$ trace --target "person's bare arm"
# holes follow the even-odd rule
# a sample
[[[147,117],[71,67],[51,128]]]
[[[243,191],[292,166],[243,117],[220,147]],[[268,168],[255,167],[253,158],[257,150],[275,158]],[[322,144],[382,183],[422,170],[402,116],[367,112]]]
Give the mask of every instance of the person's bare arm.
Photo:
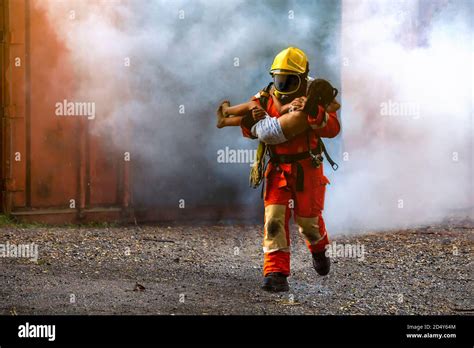
[[[288,113],[292,107],[291,103],[287,104],[286,104],[282,106],[281,105],[280,113],[279,111],[280,115],[282,115]]]
[[[308,121],[308,115],[302,110],[304,107],[307,100],[303,97],[295,100],[290,105],[293,110],[290,112],[283,115],[278,119],[283,132],[283,133],[288,141],[297,135],[302,133],[308,129],[313,128]],[[332,103],[327,107],[325,111],[329,114],[333,114],[340,108],[340,104],[334,99]],[[326,126],[324,124],[323,128]]]
[[[307,114],[302,111],[294,111],[287,113],[278,118],[281,127],[286,139],[289,140],[297,135],[302,133],[310,128],[307,119]]]
[[[331,102],[331,103],[326,109],[327,112],[330,113],[337,112],[340,108],[341,106],[339,102],[335,99]]]

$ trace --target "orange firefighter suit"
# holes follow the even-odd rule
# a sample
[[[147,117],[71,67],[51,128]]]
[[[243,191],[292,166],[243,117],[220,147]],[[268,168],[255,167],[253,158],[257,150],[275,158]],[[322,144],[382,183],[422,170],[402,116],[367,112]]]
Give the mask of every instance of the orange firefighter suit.
[[[310,158],[306,158],[293,163],[278,163],[271,159],[265,173],[265,189],[264,198],[265,214],[263,247],[264,253],[264,276],[274,272],[281,273],[287,277],[290,273],[290,248],[289,223],[292,209],[294,212],[294,218],[300,232],[303,236],[311,253],[324,251],[325,247],[329,242],[322,213],[324,205],[326,185],[330,182],[323,173],[323,165],[316,167],[312,165]],[[314,129],[310,129],[307,133],[303,133],[284,143],[270,147],[272,153],[279,155],[291,155],[300,154],[308,151],[308,144],[312,150],[318,147],[318,137],[334,138],[340,131],[340,125],[337,119],[336,113],[326,113],[323,108],[319,107],[318,115],[308,115],[308,120]],[[281,117],[270,96],[267,103],[266,112],[273,117]],[[242,125],[243,136],[252,137],[249,129]],[[259,102],[258,95],[252,99]]]

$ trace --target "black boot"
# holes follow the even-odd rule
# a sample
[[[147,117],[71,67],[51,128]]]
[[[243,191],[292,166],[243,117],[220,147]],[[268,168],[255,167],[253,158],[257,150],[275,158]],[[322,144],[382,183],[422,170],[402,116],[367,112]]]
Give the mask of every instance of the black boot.
[[[287,279],[287,276],[286,276],[281,273],[269,273],[264,279],[262,289],[266,291],[273,292],[280,292],[289,291],[289,287]]]
[[[312,253],[313,259],[313,266],[318,274],[322,276],[324,276],[328,274],[330,270],[330,258],[326,256],[325,251],[321,251],[323,252]]]

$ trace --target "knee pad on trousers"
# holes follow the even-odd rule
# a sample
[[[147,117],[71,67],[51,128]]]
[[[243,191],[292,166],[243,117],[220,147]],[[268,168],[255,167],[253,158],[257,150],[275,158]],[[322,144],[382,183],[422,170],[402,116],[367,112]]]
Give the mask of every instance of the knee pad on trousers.
[[[321,231],[319,224],[319,216],[306,218],[297,216],[296,221],[299,227],[299,231],[306,239],[311,245],[315,245],[321,240],[323,239],[326,233],[325,231]]]
[[[285,205],[268,205],[265,209],[265,229],[263,245],[263,251],[266,253],[277,251],[289,251],[289,246],[286,235],[285,224],[285,218],[287,206]]]

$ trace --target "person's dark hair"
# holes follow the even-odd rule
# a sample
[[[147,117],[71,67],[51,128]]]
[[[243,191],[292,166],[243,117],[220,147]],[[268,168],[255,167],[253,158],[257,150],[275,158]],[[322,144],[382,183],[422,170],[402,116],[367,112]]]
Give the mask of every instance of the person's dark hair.
[[[318,104],[325,108],[331,103],[338,94],[338,90],[331,85],[327,80],[321,79],[316,79],[312,81],[311,80],[307,95],[307,101],[304,109],[302,110],[306,113],[310,115],[316,115],[318,111]]]

